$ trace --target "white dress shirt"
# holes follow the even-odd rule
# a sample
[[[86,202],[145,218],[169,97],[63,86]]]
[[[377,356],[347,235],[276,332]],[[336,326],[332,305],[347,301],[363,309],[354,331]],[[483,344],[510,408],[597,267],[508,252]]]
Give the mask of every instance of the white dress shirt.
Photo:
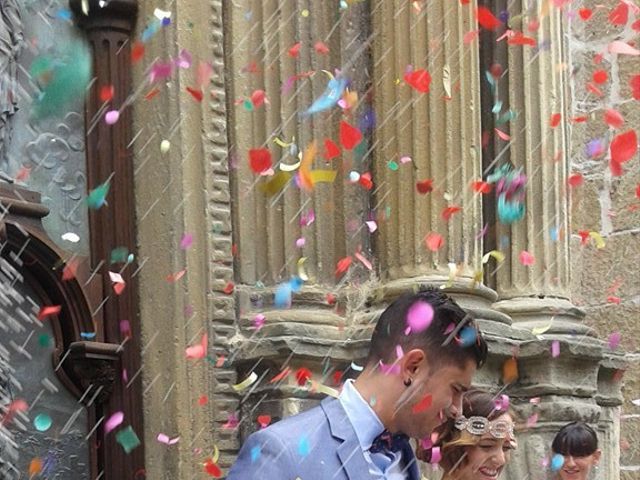
[[[339,398],[348,418],[354,429],[368,465],[372,478],[390,480],[407,480],[408,476],[402,465],[402,452],[370,453],[369,450],[375,438],[384,431],[384,426],[369,404],[365,401],[355,387],[351,379],[346,381]]]

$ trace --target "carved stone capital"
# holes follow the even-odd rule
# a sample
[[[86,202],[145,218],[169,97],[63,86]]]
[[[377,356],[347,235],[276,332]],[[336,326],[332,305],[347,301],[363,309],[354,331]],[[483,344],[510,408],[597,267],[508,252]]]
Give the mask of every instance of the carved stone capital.
[[[69,0],[70,7],[76,16],[79,26],[86,30],[101,29],[117,29],[131,32],[135,25],[139,7],[137,0],[111,0],[104,6],[100,6],[100,0],[87,0],[88,10],[83,9],[83,0]]]
[[[105,403],[112,393],[117,377],[118,363],[123,350],[120,345],[95,342],[81,341],[70,343],[69,348],[69,357],[64,361],[69,363],[72,377],[78,382],[84,391],[83,402],[88,406],[93,403],[100,404]]]

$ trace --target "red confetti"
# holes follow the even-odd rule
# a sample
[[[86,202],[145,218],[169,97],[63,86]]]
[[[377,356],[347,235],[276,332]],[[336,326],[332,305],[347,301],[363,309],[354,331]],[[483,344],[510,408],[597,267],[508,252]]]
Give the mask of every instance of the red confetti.
[[[299,386],[305,386],[310,379],[311,379],[312,375],[311,371],[307,368],[306,367],[302,367],[297,370],[295,374],[296,380]]]
[[[66,264],[63,270],[62,277],[62,281],[68,281],[76,278],[77,272],[78,267],[80,262],[77,258],[73,258]]]
[[[482,181],[475,181],[473,182],[472,183],[472,189],[477,193],[487,194],[491,192],[492,187],[489,183]]]
[[[622,127],[624,123],[624,119],[620,113],[614,109],[607,109],[605,112],[604,119],[607,124],[611,127],[615,129]]]
[[[352,126],[345,121],[340,121],[340,141],[343,147],[347,150],[351,150],[361,142],[362,138],[362,134],[358,128]]]
[[[424,93],[429,92],[431,80],[431,75],[427,71],[423,69],[419,69],[414,71],[405,73],[404,78],[405,82],[413,88],[419,92]]]
[[[321,41],[319,41],[315,43],[314,48],[317,53],[323,55],[328,54],[330,50],[329,49],[327,45]]]
[[[207,473],[215,478],[219,478],[222,476],[222,472],[218,465],[213,462],[212,460],[208,459],[207,459],[204,465],[206,473]]]
[[[630,87],[632,91],[632,97],[637,100],[640,100],[640,73],[639,75],[632,76],[629,82]]]
[[[203,99],[203,92],[199,89],[194,89],[190,87],[186,87],[186,91],[191,94],[194,99],[200,103]]]
[[[481,6],[477,8],[477,18],[479,26],[488,30],[495,30],[502,24],[493,14],[488,8]]]
[[[432,404],[432,395],[430,394],[426,394],[421,400],[412,407],[412,413],[416,414],[424,411],[428,409]]]
[[[114,96],[115,90],[113,86],[112,85],[108,85],[106,86],[102,86],[100,90],[99,97],[102,102],[107,102],[112,100]]]
[[[577,232],[580,237],[581,241],[581,245],[583,246],[587,244],[589,240],[590,236],[590,232],[587,230],[581,230]]]
[[[339,386],[340,385],[342,381],[343,373],[342,371],[335,371],[333,375],[333,383],[335,386]]]
[[[598,84],[602,84],[606,82],[608,79],[608,75],[606,71],[604,70],[598,70],[594,72],[592,77],[594,82]]]
[[[592,15],[592,10],[588,8],[582,8],[578,10],[578,11],[580,18],[584,21],[586,21],[590,19]]]
[[[144,57],[145,49],[144,44],[138,41],[134,43],[133,48],[132,46],[131,57],[132,63],[135,63],[142,59],[143,55]]]
[[[229,295],[234,292],[235,287],[234,283],[230,281],[229,281],[224,288],[223,291],[225,294]]]
[[[584,123],[588,121],[588,116],[576,116],[578,117],[573,117],[571,120],[572,123]]]
[[[522,265],[527,266],[531,266],[535,263],[535,259],[534,255],[533,255],[527,251],[523,250],[520,254],[519,256],[519,260]]]
[[[335,294],[331,293],[327,293],[325,297],[328,305],[333,305],[335,304],[337,299]]]
[[[576,173],[569,176],[568,180],[568,184],[573,187],[575,187],[580,186],[583,182],[583,177],[580,173]]]
[[[55,305],[53,306],[45,306],[41,307],[41,308],[38,315],[38,320],[42,320],[47,317],[51,315],[57,315],[61,310],[61,306],[59,305]]]
[[[323,155],[326,160],[330,160],[337,157],[342,153],[339,147],[336,143],[329,139],[325,139],[324,144],[325,149]]]
[[[444,244],[444,240],[442,236],[435,232],[430,232],[425,238],[425,242],[427,247],[430,251],[435,252],[441,248]]]
[[[301,43],[299,42],[295,44],[288,50],[288,55],[291,57],[295,58],[298,57],[301,46]]]
[[[636,186],[636,192],[635,190],[636,197],[640,199],[640,184],[638,184],[637,188]]]
[[[249,153],[250,161],[250,167],[254,173],[259,174],[269,170],[272,166],[272,161],[271,152],[266,148],[261,148],[257,149],[250,149]]]
[[[198,400],[198,404],[199,406],[203,406],[207,404],[208,402],[208,397],[205,395],[201,395]]]
[[[290,367],[286,367],[285,369],[270,380],[269,383],[275,383],[287,377],[291,372],[291,371]]]
[[[456,213],[461,211],[463,207],[455,206],[449,206],[451,207],[446,207],[442,212],[442,218],[447,221],[449,221],[452,216]]]
[[[251,96],[251,101],[254,106],[256,108],[260,106],[265,102],[266,94],[264,90],[258,89],[253,92]]]
[[[617,7],[612,10],[609,15],[609,22],[615,25],[622,26],[627,24],[628,18],[629,7],[624,1],[620,1]]]
[[[521,32],[516,32],[512,37],[508,38],[508,42],[506,42],[510,45],[524,45],[535,46],[538,44],[534,38],[526,36]]]
[[[431,179],[424,179],[426,180],[418,181],[416,184],[416,188],[419,194],[425,194],[429,193],[434,190],[433,189],[433,180]]]
[[[363,186],[366,190],[371,190],[373,187],[373,182],[371,178],[371,173],[367,172],[362,174],[361,173],[358,183]]]
[[[265,428],[266,427],[270,424],[272,419],[270,415],[261,415],[257,417],[257,421],[261,428]]]
[[[621,164],[629,160],[634,157],[637,151],[638,144],[637,143],[637,136],[635,130],[630,130],[626,132],[615,136],[610,145],[611,157],[611,161]]]
[[[349,256],[343,258],[339,260],[336,267],[336,272],[335,270],[336,277],[338,277],[344,274],[349,268],[352,262],[352,258],[353,257]]]
[[[145,95],[145,100],[150,100],[160,93],[160,89],[159,88],[155,88],[153,89]]]
[[[594,83],[590,82],[588,82],[586,86],[586,87],[589,92],[594,94],[600,97],[604,96],[604,94]]]
[[[557,127],[560,124],[561,120],[561,115],[560,113],[556,113],[552,115],[550,119],[550,127],[553,128]]]

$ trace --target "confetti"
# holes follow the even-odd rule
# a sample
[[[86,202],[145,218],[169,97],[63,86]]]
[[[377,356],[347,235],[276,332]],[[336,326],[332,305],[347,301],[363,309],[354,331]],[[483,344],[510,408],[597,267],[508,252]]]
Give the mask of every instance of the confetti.
[[[311,371],[307,368],[305,367],[301,367],[296,371],[295,375],[296,381],[299,386],[305,386],[310,379],[311,379],[312,375]]]
[[[109,182],[105,182],[90,192],[87,198],[87,203],[89,208],[95,210],[99,209],[106,204],[106,196],[108,195],[110,186]]]
[[[439,233],[435,232],[430,232],[425,238],[425,243],[427,247],[430,251],[435,252],[442,248],[444,244],[444,238]]]
[[[488,8],[480,6],[476,11],[476,15],[478,22],[479,26],[487,30],[496,30],[502,23],[494,15]]]
[[[559,454],[556,454],[552,457],[550,466],[551,470],[555,472],[560,470],[564,464],[564,456],[563,456]]]
[[[412,412],[413,414],[417,414],[422,412],[428,409],[432,404],[433,398],[431,394],[426,394],[422,399],[415,404],[414,404],[412,408]]]
[[[410,71],[404,74],[404,78],[405,82],[418,92],[423,93],[428,93],[430,89],[431,79],[432,81],[431,75],[427,71],[423,69],[418,69],[420,70]]]
[[[268,149],[264,148],[259,148],[249,150],[250,166],[253,172],[257,174],[261,174],[267,171],[272,168],[272,160],[271,153]]]
[[[251,372],[249,376],[244,380],[237,384],[231,386],[236,392],[238,392],[242,391],[250,386],[257,381],[258,377],[258,376],[255,372]]]
[[[61,311],[62,306],[58,305],[54,305],[56,306],[45,306],[41,307],[39,312],[38,315],[38,320],[42,320],[49,316],[59,314]]]
[[[511,383],[516,380],[517,380],[518,376],[518,367],[516,359],[512,357],[506,361],[504,363],[502,367],[502,378],[504,383],[507,384]]]
[[[358,128],[354,127],[345,121],[344,120],[340,122],[340,142],[344,149],[351,150],[355,147],[361,142],[362,138],[362,134]]]
[[[124,429],[120,431],[116,434],[116,440],[122,447],[124,451],[128,454],[141,444],[140,440],[131,426],[129,426]]]
[[[106,420],[104,428],[105,434],[107,434],[114,430],[121,425],[124,419],[124,412],[118,411],[113,414]]]
[[[418,301],[411,306],[408,311],[406,321],[411,333],[419,333],[427,329],[430,325],[433,319],[434,312],[433,308],[428,302]]]
[[[525,250],[522,250],[519,256],[519,260],[522,265],[527,266],[532,266],[535,262],[535,258],[532,254]]]
[[[557,358],[560,354],[560,342],[557,340],[553,340],[551,346],[551,355],[553,358]]]
[[[163,433],[159,433],[157,437],[156,438],[158,442],[168,445],[174,445],[178,443],[180,439],[180,437],[170,438],[170,437]]]
[[[185,353],[187,359],[200,359],[206,357],[207,353],[208,341],[208,334],[204,333],[201,339],[199,344],[194,345],[187,348]]]
[[[33,421],[34,426],[38,432],[45,432],[50,429],[53,423],[52,419],[49,415],[45,413],[41,413],[36,416]]]

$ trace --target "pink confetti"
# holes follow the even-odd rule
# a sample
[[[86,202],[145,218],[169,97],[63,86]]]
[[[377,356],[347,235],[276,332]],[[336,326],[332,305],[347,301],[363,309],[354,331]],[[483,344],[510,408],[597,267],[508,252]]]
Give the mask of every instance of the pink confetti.
[[[377,223],[374,221],[367,221],[366,223],[370,233],[372,233],[376,231],[378,227],[377,228]]]
[[[186,250],[192,246],[193,242],[193,235],[191,234],[185,234],[182,239],[181,242],[180,246],[182,250]]]
[[[463,39],[463,43],[465,44],[469,44],[471,43],[479,37],[479,30],[473,30],[464,34]]]
[[[510,401],[509,396],[504,394],[503,394],[498,397],[498,398],[494,400],[494,403],[496,410],[502,411],[506,411],[509,409]]]
[[[227,421],[223,426],[224,429],[233,429],[237,427],[239,423],[237,415],[234,413],[229,413]]]
[[[121,410],[111,415],[105,423],[105,427],[104,428],[105,434],[108,434],[120,425],[121,425],[124,419],[124,414]]]
[[[297,239],[295,244],[297,248],[301,248],[305,246],[306,241],[304,237],[301,237]]]
[[[359,252],[355,252],[354,256],[369,270],[370,270],[374,269],[370,261]]]
[[[253,322],[254,328],[257,330],[261,329],[264,326],[266,319],[265,315],[262,314],[258,314],[254,317]]]
[[[630,55],[635,56],[640,55],[640,50],[637,49],[622,41],[617,40],[612,42],[608,45],[608,51],[609,53]]]
[[[535,426],[537,423],[539,417],[538,413],[535,413],[529,417],[526,424],[527,426],[527,428],[531,428]]]
[[[158,442],[168,445],[173,445],[177,443],[180,439],[180,437],[171,438],[165,434],[161,433],[159,433],[157,437]]]
[[[206,332],[202,337],[200,344],[198,344],[191,346],[186,349],[186,357],[189,359],[200,359],[205,357],[207,353],[208,336]]]
[[[553,358],[557,358],[560,354],[560,343],[558,340],[554,340],[551,345],[551,354]]]
[[[433,307],[429,304],[422,301],[418,301],[411,306],[407,315],[407,323],[413,333],[418,333],[427,329],[431,323],[434,315]]]
[[[379,367],[382,372],[386,375],[393,374],[400,374],[400,366],[396,364],[388,365],[385,364],[381,361],[379,361]]]
[[[114,125],[119,119],[119,111],[115,110],[110,110],[112,111],[108,111],[105,115],[105,122],[109,125]]]
[[[533,255],[527,251],[523,250],[520,254],[519,256],[519,260],[522,265],[527,266],[531,266],[535,263],[535,259],[534,255]]]
[[[609,348],[613,350],[617,349],[620,343],[621,339],[621,334],[618,332],[614,332],[609,336],[608,343]]]

